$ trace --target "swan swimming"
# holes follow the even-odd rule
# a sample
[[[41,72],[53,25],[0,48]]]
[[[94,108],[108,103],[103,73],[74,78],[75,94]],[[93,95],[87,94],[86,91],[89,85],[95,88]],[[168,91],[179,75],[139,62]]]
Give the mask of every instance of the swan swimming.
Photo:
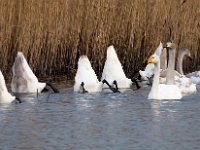
[[[184,75],[183,68],[183,60],[185,56],[189,56],[188,57],[191,61],[192,57],[191,59],[191,54],[189,50],[190,49],[185,48],[181,48],[180,50],[179,48],[178,57],[178,58],[176,66],[177,71],[182,75]]]
[[[102,83],[98,80],[96,75],[87,56],[84,55],[80,57],[78,63],[78,69],[75,78],[74,91],[77,92],[85,93],[88,92],[100,92],[102,89]]]
[[[176,44],[171,41],[168,41],[167,46],[167,47],[169,51],[169,65],[167,71],[166,83],[169,84],[175,84],[180,88],[181,92],[185,94],[190,93],[196,92],[197,91],[196,86],[196,84],[193,84],[191,79],[190,79],[183,75],[174,75],[175,63],[176,45]],[[187,49],[180,49],[179,54],[178,60],[177,67],[181,74],[182,72],[183,74],[182,68],[183,58],[185,55],[189,55],[190,57],[189,50]]]
[[[164,99],[181,99],[182,97],[182,95],[180,89],[179,90],[178,86],[174,85],[161,84],[159,83],[160,69],[160,59],[158,55],[154,54],[148,59],[148,63],[153,63],[155,67],[154,68],[154,76],[153,80],[152,87],[148,96],[148,99],[161,99],[159,100]]]
[[[190,73],[185,76],[189,78],[192,80],[192,83],[197,84],[199,85],[200,83],[200,71],[196,71],[191,73]]]
[[[8,91],[6,86],[4,77],[0,69],[0,103],[10,103],[14,101],[14,100],[18,100],[20,103],[20,100],[14,96],[11,95]]]
[[[42,91],[47,85],[51,87],[55,93],[58,93],[58,90],[54,88],[51,84],[47,83],[43,83],[38,81],[37,77],[35,75],[32,71],[27,62],[22,52],[18,52],[13,65],[12,70],[13,75],[12,77],[11,88],[12,92],[17,93],[38,93],[42,92]]]
[[[200,71],[197,71],[190,73],[186,75],[186,76],[190,78],[194,84],[198,84],[199,86],[200,82]]]
[[[114,46],[113,47],[112,45],[107,48],[107,58],[104,67],[102,75],[101,81],[105,81],[106,80],[111,87],[113,87],[117,86],[117,88],[130,88],[132,85],[132,80],[127,78],[124,72],[121,64],[115,51]],[[108,85],[103,85],[103,88],[108,88]],[[137,82],[136,85],[137,87]]]

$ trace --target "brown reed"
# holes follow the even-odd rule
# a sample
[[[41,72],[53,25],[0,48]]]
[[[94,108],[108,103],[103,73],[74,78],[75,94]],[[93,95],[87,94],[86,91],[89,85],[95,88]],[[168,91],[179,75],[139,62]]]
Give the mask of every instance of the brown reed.
[[[16,55],[17,51],[22,51],[27,58],[28,62],[33,70],[38,76],[55,75],[66,75],[72,79],[76,71],[77,65],[77,61],[80,55],[84,54],[88,55],[93,67],[98,74],[101,75],[106,55],[106,49],[109,45],[113,44],[117,50],[118,55],[127,74],[143,68],[147,57],[154,51],[160,42],[170,37],[178,44],[178,48],[182,47],[186,47],[191,50],[193,58],[193,62],[185,61],[184,69],[186,72],[200,69],[200,5],[200,1],[196,0],[105,0],[0,0],[0,68],[5,74],[9,74]]]

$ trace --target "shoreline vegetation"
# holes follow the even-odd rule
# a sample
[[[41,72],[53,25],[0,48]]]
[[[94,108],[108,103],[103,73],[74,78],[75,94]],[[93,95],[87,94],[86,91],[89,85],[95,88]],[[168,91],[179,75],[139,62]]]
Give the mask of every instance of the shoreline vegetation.
[[[76,73],[78,58],[83,54],[87,55],[91,62],[93,68],[98,76],[102,76],[101,75],[106,57],[106,50],[109,45],[114,45],[120,60],[126,73],[132,73],[140,69],[143,69],[148,56],[150,56],[159,44],[160,41],[164,41],[168,38],[172,38],[178,45],[178,49],[182,47],[188,48],[191,52],[193,59],[191,63],[187,58],[184,62],[184,72],[190,72],[200,69],[200,1],[196,0],[105,0],[0,0],[0,68],[4,74],[11,75],[11,69],[18,50],[22,51],[34,73],[39,77],[50,76],[66,75],[68,79],[73,79]]]

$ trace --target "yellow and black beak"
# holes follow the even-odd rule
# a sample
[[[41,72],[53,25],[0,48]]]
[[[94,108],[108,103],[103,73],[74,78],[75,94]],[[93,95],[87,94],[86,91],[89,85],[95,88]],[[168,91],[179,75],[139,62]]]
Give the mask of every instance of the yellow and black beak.
[[[153,62],[153,58],[151,57],[148,58],[148,63],[152,63]]]
[[[167,49],[172,47],[172,41],[168,41],[164,44],[163,48],[167,48]]]
[[[172,47],[172,42],[167,42],[166,47],[168,48]]]

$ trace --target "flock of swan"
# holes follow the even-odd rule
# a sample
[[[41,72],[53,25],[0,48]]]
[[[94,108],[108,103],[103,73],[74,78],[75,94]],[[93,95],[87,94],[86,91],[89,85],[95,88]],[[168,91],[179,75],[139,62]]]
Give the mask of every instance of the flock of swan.
[[[187,75],[184,75],[182,67],[183,59],[186,55],[190,57],[190,51],[187,49],[180,49],[178,53],[178,59],[177,64],[175,64],[176,52],[176,44],[169,39],[165,44],[160,43],[153,55],[148,58],[148,63],[144,71],[139,71],[140,76],[142,80],[140,80],[142,85],[150,81],[152,85],[147,99],[181,99],[185,94],[192,93],[197,91],[196,84],[200,84],[200,71],[193,72]],[[78,67],[75,78],[74,88],[74,92],[87,93],[96,92],[100,92],[104,89],[109,89],[113,92],[120,92],[121,89],[125,89],[130,88],[135,84],[139,90],[140,86],[138,83],[139,80],[134,77],[130,79],[126,77],[122,66],[115,50],[113,46],[109,46],[107,49],[107,56],[102,75],[100,82],[95,73],[87,56],[85,55],[79,57],[78,63]],[[11,89],[12,93],[16,94],[25,93],[39,93],[43,91],[47,86],[51,87],[56,94],[60,92],[49,83],[43,83],[39,82],[37,78],[29,66],[22,52],[18,52],[13,65],[12,70],[12,74]],[[3,74],[0,69],[0,103],[10,103],[13,101],[17,101],[21,102],[21,100],[15,96],[8,92]],[[167,51],[169,56],[167,58]]]

